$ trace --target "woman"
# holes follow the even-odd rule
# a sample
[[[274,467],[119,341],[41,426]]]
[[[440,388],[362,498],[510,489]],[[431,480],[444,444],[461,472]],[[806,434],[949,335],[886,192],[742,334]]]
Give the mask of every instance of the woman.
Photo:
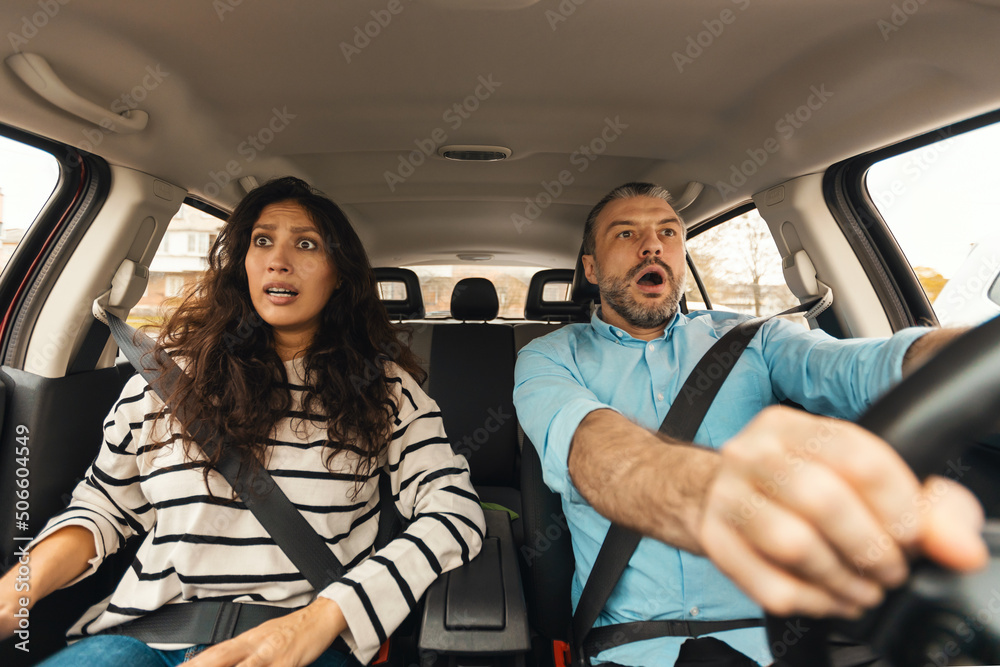
[[[485,526],[464,459],[451,452],[437,407],[413,378],[422,374],[410,349],[400,345],[376,292],[375,280],[360,240],[339,208],[298,179],[282,178],[255,189],[239,204],[211,250],[209,271],[167,322],[157,340],[186,370],[167,404],[186,406],[183,419],[203,418],[240,451],[241,479],[264,466],[349,572],[324,590],[314,591],[215,469],[221,450],[209,457],[181,435],[186,430],[138,375],[127,384],[105,427],[105,443],[66,510],[52,519],[36,540],[31,555],[34,603],[45,594],[88,575],[132,535],[146,533],[135,560],[110,598],[90,610],[70,631],[70,638],[84,636],[45,665],[174,665],[191,658],[193,667],[242,664],[341,665],[348,659],[329,645],[340,636],[357,660],[366,663],[439,573],[457,566],[477,554]],[[146,644],[114,632],[128,622],[153,615],[164,606],[215,598],[295,610],[205,650],[203,646]],[[388,469],[397,509],[411,521],[404,534],[371,557],[378,523],[378,471]],[[9,636],[16,601],[12,573],[0,584],[0,635]]]

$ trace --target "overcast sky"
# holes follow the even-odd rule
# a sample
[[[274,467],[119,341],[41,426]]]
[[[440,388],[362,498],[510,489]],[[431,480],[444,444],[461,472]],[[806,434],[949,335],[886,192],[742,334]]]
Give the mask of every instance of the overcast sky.
[[[0,190],[3,194],[2,210],[0,210],[0,219],[6,229],[24,228],[32,222],[52,192],[58,178],[58,166],[56,160],[49,154],[0,136]]]
[[[1000,124],[996,124],[887,160],[872,167],[868,175],[869,191],[912,265],[931,267],[948,279],[952,276],[965,259],[974,243],[991,238],[1000,239],[1000,174]]]

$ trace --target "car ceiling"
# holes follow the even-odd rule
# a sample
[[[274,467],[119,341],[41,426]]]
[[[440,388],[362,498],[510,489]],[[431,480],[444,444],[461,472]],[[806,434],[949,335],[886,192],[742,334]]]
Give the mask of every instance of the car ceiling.
[[[235,181],[216,189],[229,163],[260,181],[289,172],[307,179],[344,206],[368,246],[374,264],[459,263],[458,253],[490,253],[495,264],[571,265],[586,212],[608,189],[629,180],[655,180],[679,196],[693,180],[706,188],[683,213],[690,225],[728,211],[763,189],[800,175],[818,172],[837,161],[1000,107],[1000,3],[983,1],[872,1],[716,0],[700,2],[567,0],[392,0],[368,2],[246,2],[239,0],[148,2],[39,0],[2,3],[3,57],[19,52],[41,54],[71,89],[105,106],[147,81],[138,108],[150,113],[147,129],[129,136],[106,133],[40,99],[7,67],[0,68],[0,121],[73,145],[88,147],[112,163],[132,167],[186,188],[195,197],[230,210],[245,192]],[[386,179],[421,142],[436,146],[443,132],[446,144],[501,145],[513,152],[502,162],[460,163],[433,156],[390,189]],[[827,97],[789,137],[776,124],[818,91]],[[277,111],[285,125],[252,159],[244,141],[269,126]],[[779,147],[741,183],[733,172],[771,139]],[[613,125],[605,151],[592,161],[573,154]],[[569,175],[552,204],[533,210],[530,205],[563,171]],[[466,117],[445,113],[477,93],[484,98]]]

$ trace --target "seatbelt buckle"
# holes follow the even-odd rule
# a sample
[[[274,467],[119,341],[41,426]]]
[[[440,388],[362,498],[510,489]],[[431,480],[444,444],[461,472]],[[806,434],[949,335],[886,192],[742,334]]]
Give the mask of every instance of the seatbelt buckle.
[[[387,663],[390,655],[390,645],[391,639],[387,639],[381,646],[377,655],[371,664],[374,665]]]
[[[553,640],[553,659],[555,667],[571,667],[572,663],[571,658],[570,647],[568,643],[558,640]]]

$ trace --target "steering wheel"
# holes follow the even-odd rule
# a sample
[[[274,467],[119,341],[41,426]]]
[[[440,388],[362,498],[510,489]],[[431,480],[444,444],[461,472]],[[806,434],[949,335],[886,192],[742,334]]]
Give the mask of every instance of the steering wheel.
[[[839,667],[843,665],[866,665],[880,657],[878,664],[899,667],[968,664],[1000,664],[1000,521],[990,520],[983,531],[991,555],[985,571],[963,575],[939,567],[927,561],[914,562],[908,582],[888,595],[883,603],[856,621],[767,617],[767,629],[776,667]],[[892,445],[922,480],[933,473],[954,478],[962,473],[959,457],[976,439],[995,431],[1000,421],[1000,316],[958,337],[879,400],[857,422]]]

